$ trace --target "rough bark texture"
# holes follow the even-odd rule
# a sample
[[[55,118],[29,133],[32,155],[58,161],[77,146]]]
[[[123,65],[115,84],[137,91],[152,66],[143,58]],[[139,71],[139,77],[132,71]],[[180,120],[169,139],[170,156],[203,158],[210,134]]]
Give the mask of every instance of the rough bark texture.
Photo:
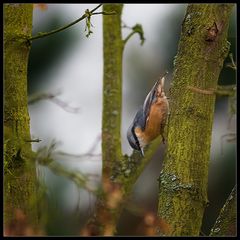
[[[210,236],[225,236],[223,237],[232,236],[236,236],[237,230],[236,232],[237,222],[237,204],[236,199],[237,201],[236,194],[236,186],[235,186],[229,196],[218,217],[214,226],[211,231]]]
[[[140,152],[135,151],[129,156],[124,155],[122,159],[122,164],[118,166],[118,168],[116,172],[115,171],[116,177],[116,182],[120,182],[122,185],[122,189],[123,197],[128,197],[131,192],[133,189],[134,185],[144,170],[145,168],[152,159],[152,158],[156,152],[162,142],[162,137],[160,136],[153,141],[149,147],[145,152],[144,157],[142,157]]]
[[[31,37],[32,27],[32,20],[33,4],[4,4],[4,219],[5,223],[11,222],[16,218],[15,214],[20,208],[24,215],[31,216],[35,215],[31,220],[33,224],[36,219],[36,211],[32,204],[34,194],[36,189],[35,182],[36,179],[35,168],[26,157],[31,153],[31,144],[25,140],[30,140],[30,129],[27,96],[27,75],[28,57],[30,49],[30,45],[26,38]]]
[[[103,88],[103,98],[102,141],[103,167],[103,173],[111,174],[112,169],[113,165],[116,161],[121,161],[121,121],[122,99],[122,58],[123,46],[121,32],[121,15],[123,4],[103,4],[103,11],[110,12],[114,11],[118,14],[110,16],[103,16],[103,39],[104,65]]]
[[[141,159],[140,153],[135,153],[131,156],[122,156],[121,145],[121,133],[122,99],[122,58],[124,47],[126,42],[122,40],[121,27],[121,15],[123,7],[123,4],[103,4],[103,11],[108,12],[116,12],[118,15],[108,16],[103,16],[103,49],[104,53],[103,102],[102,137],[103,174],[103,195],[99,198],[97,206],[97,217],[101,224],[101,231],[98,233],[105,235],[110,235],[117,234],[116,227],[123,208],[124,199],[128,196],[135,182],[146,164],[154,153],[154,151],[148,151],[145,158]]]
[[[121,33],[121,16],[123,4],[103,4],[103,12],[114,12],[117,14],[111,15],[103,15],[103,53],[104,60],[103,93],[102,136],[102,159],[103,163],[102,172],[102,192],[99,194],[96,206],[96,214],[89,222],[84,230],[90,235],[113,235],[116,229],[116,217],[119,209],[117,208],[122,196],[120,183],[114,182],[112,180],[114,170],[114,166],[122,161],[121,142],[121,120],[122,98],[122,59],[123,45]]]
[[[5,4],[4,7],[4,128],[5,140],[10,140],[6,143],[7,157],[11,158],[21,148],[26,147],[30,148],[30,144],[23,144],[26,140],[30,140],[30,131],[27,96],[27,73],[28,57],[30,49],[27,39],[31,34],[32,28],[32,4]]]
[[[215,100],[215,95],[207,90],[216,89],[219,75],[223,65],[223,62],[229,51],[229,45],[227,38],[230,14],[234,4],[189,4],[182,26],[182,31],[177,54],[174,64],[173,84],[170,90],[170,110],[171,114],[169,120],[168,145],[164,161],[164,165],[159,180],[159,199],[158,214],[162,223],[159,227],[159,234],[175,236],[195,236],[199,235],[204,210],[207,203],[207,193],[208,169],[210,154],[212,128]],[[195,91],[191,88],[206,90],[204,91]]]

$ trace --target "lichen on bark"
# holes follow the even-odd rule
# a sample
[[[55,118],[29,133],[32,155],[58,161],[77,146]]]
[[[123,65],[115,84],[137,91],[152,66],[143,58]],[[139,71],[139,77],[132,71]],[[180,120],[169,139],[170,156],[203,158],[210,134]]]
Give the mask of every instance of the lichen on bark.
[[[237,230],[237,191],[236,187],[235,185],[227,200],[220,212],[220,213],[212,229],[211,230],[210,236],[226,236],[224,237],[231,236],[236,236]]]
[[[189,87],[195,87],[206,90],[211,89],[216,89],[219,75],[225,58],[229,50],[229,44],[227,38],[229,19],[233,4],[190,4],[187,9],[183,23],[177,56],[174,62],[173,84],[170,90],[170,110],[171,114],[169,120],[168,145],[164,160],[163,169],[160,175],[159,182],[159,199],[158,214],[164,224],[165,227],[159,226],[160,234],[175,236],[198,236],[202,221],[204,210],[207,203],[208,165],[210,156],[211,138],[215,98],[215,94],[205,94],[192,91]]]
[[[4,137],[6,144],[6,153],[5,157],[11,159],[21,148],[21,154],[24,154],[25,149],[29,149],[31,147],[30,143],[26,143],[25,141],[30,139],[30,127],[29,122],[30,120],[28,111],[27,92],[27,75],[28,57],[30,49],[30,45],[27,39],[31,34],[32,28],[32,4],[5,4],[4,7]]]
[[[103,15],[103,49],[104,65],[103,88],[103,97],[102,132],[102,143],[103,165],[103,172],[106,173],[111,174],[113,165],[118,161],[120,163],[122,155],[121,148],[121,122],[122,100],[122,61],[123,45],[121,31],[121,15],[123,4],[103,4],[103,11],[108,12],[116,12],[116,14],[111,16]]]
[[[36,190],[36,179],[35,166],[28,157],[32,155],[30,142],[25,142],[30,139],[30,120],[28,111],[27,90],[27,73],[28,59],[30,48],[30,44],[27,39],[31,36],[32,30],[32,20],[33,4],[4,4],[3,14],[4,24],[4,100],[4,223],[6,224],[14,220],[16,210],[20,209],[29,219],[33,225],[37,222],[36,212],[36,208],[33,203],[35,198]]]

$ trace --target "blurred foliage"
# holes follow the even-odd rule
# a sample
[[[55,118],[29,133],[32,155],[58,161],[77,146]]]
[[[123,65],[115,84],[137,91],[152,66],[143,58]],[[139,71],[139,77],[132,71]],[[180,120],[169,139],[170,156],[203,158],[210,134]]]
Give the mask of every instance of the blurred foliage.
[[[46,11],[48,9],[48,5],[46,4],[33,4],[33,7],[36,8],[40,9],[42,11]]]
[[[223,68],[219,78],[219,85],[227,85],[236,84],[236,71],[228,67],[226,67],[227,63],[230,63],[231,61],[229,57],[227,57],[224,62]],[[231,44],[229,53],[232,53],[233,55],[233,60],[236,61],[236,42],[237,38],[236,29],[236,7],[235,7],[232,13],[232,15],[230,19],[229,31],[228,36],[228,40]]]
[[[48,36],[44,38],[33,40],[29,58],[28,75],[28,94],[32,94],[38,91],[39,89],[50,81],[50,78],[46,79],[42,77],[45,76],[54,68],[57,68],[59,63],[63,58],[66,52],[67,52],[74,47],[74,44],[81,44],[81,38],[72,29],[68,29],[65,31],[61,32]],[[39,32],[47,32],[55,29],[66,24],[67,23],[63,23],[61,16],[58,14],[53,14],[49,19],[46,25],[39,24],[34,29],[32,35],[35,36]]]
[[[63,236],[68,235],[78,235],[80,230],[83,226],[87,220],[92,210],[88,207],[82,210],[81,202],[85,201],[85,196],[87,191],[76,186],[72,186],[72,182],[71,179],[65,178],[57,175],[51,171],[48,167],[38,166],[37,170],[40,174],[39,178],[41,185],[46,186],[42,200],[41,198],[40,207],[41,210],[40,215],[41,222],[45,230],[45,234],[50,236],[57,235]],[[79,203],[74,207],[67,207],[64,199],[66,199],[66,192],[70,189],[74,188],[77,192],[78,198],[74,201]],[[71,191],[73,195],[69,197],[69,202],[71,202],[72,198],[76,198],[76,191]]]
[[[86,222],[86,216],[80,214],[79,208],[75,210],[77,211],[68,211],[64,209],[61,205],[60,199],[62,199],[62,192],[67,186],[65,182],[60,179],[61,180],[57,182],[56,187],[53,191],[53,193],[48,195],[47,200],[47,209],[45,209],[47,214],[46,219],[46,223],[45,228],[46,234],[51,236],[56,235],[60,236],[73,235],[78,235],[79,233],[79,229],[82,227],[84,219]]]
[[[15,209],[13,214],[15,215],[14,220],[10,223],[4,226],[4,236],[38,236],[45,235],[45,233],[43,231],[43,230],[33,228],[31,222],[30,223],[26,216],[21,209]]]
[[[209,188],[208,194],[209,204],[205,212],[203,220],[202,230],[205,234],[209,234],[211,229],[213,226],[219,214],[221,209],[225,203],[236,182],[236,144],[230,144],[230,148],[223,150],[223,154],[218,154],[218,159],[210,162],[209,173],[209,184],[208,188]],[[224,142],[228,145],[229,143]]]

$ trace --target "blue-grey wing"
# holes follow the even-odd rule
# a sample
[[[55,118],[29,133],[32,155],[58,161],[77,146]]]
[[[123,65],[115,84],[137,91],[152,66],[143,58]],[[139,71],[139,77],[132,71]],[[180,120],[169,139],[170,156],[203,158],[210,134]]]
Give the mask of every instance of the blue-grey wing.
[[[129,143],[131,147],[137,150],[140,150],[140,148],[138,144],[137,145],[138,141],[138,140],[135,134],[133,126],[133,122],[128,129],[127,134],[127,138]]]
[[[144,115],[143,107],[141,107],[136,114],[133,121],[133,124],[135,127],[139,126],[137,127],[141,127],[142,131],[145,127],[146,121],[145,113]]]
[[[141,127],[139,128],[144,129],[145,125],[145,120],[143,112],[143,109],[142,106],[136,114],[132,123],[129,127],[127,133],[127,137],[128,141],[132,148],[133,148],[140,151],[141,149],[139,145],[139,143],[136,135],[134,129],[137,127]]]
[[[155,101],[156,97],[156,88],[159,82],[160,81],[157,81],[151,90],[148,94],[144,102],[143,107],[143,112],[145,119],[145,124],[146,122],[146,121],[149,115],[150,108],[153,102]]]

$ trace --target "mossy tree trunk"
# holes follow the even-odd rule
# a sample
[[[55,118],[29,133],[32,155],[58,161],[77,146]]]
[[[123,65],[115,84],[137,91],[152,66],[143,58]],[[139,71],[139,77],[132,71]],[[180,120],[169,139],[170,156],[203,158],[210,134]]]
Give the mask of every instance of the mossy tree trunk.
[[[226,202],[221,210],[219,215],[216,221],[214,226],[211,230],[210,236],[226,236],[224,237],[231,236],[236,236],[237,230],[237,190],[235,185]]]
[[[122,159],[121,144],[121,120],[122,98],[122,63],[123,43],[121,33],[121,16],[123,4],[103,4],[103,12],[115,12],[115,15],[103,15],[103,56],[104,60],[103,81],[103,103],[102,126],[102,160],[103,164],[102,171],[102,191],[98,198],[96,206],[96,214],[87,225],[85,229],[91,235],[113,235],[116,227],[116,218],[118,211],[117,207],[121,198],[121,184],[112,181],[112,177],[115,170],[115,166],[121,163]]]
[[[30,122],[28,110],[27,91],[27,74],[28,58],[30,49],[30,45],[27,39],[31,36],[32,30],[32,22],[33,4],[4,4],[4,92],[4,220],[6,224],[15,220],[15,212],[20,209],[27,217],[31,217],[31,223],[36,222],[36,206],[32,205],[33,197],[36,192],[36,179],[35,168],[28,158],[31,153],[30,132]]]
[[[104,60],[103,81],[103,103],[102,126],[102,143],[103,165],[103,175],[111,175],[112,168],[117,161],[121,161],[122,156],[121,147],[121,121],[122,99],[122,61],[123,45],[121,31],[121,16],[123,4],[103,4],[103,11],[110,12],[115,12],[118,14],[111,16],[103,15],[103,56]]]
[[[217,88],[218,78],[223,65],[223,62],[228,53],[230,44],[227,40],[227,36],[230,16],[233,4],[190,4],[187,8],[186,14],[182,26],[182,31],[177,54],[174,65],[173,84],[170,90],[170,108],[171,114],[169,120],[168,145],[164,160],[163,170],[160,174],[159,182],[159,199],[158,214],[161,221],[159,228],[160,234],[175,236],[198,236],[200,231],[203,215],[207,202],[208,169],[209,165],[211,141],[213,118],[215,102],[215,95],[212,91]]]

